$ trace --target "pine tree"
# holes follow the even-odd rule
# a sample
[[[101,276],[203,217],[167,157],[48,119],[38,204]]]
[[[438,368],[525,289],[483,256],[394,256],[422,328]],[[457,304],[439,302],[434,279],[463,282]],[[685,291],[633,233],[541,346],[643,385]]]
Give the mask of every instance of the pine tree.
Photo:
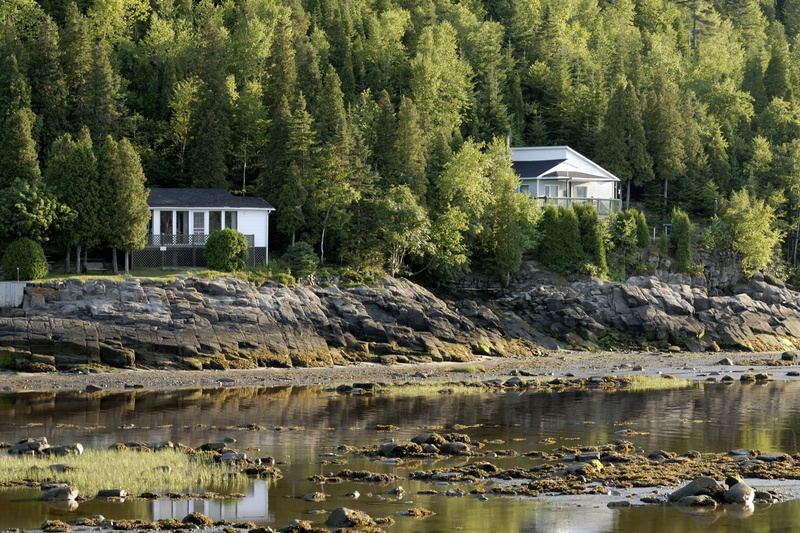
[[[615,90],[609,102],[603,123],[598,135],[595,156],[596,161],[620,178],[621,185],[626,188],[626,205],[629,205],[631,184],[641,187],[649,183],[654,177],[651,158],[647,150],[644,128],[641,115],[641,107],[633,85],[623,79]]]
[[[27,107],[16,111],[3,119],[0,140],[0,189],[10,186],[14,180],[19,179],[26,183],[34,183],[41,177],[37,154],[36,145],[32,137],[31,112]]]
[[[267,62],[267,82],[265,86],[265,103],[268,113],[273,114],[281,103],[281,99],[285,97],[289,101],[293,101],[297,88],[297,81],[298,77],[291,23],[286,17],[281,17],[276,20],[270,53]]]
[[[75,131],[79,129],[77,125],[84,124],[87,93],[86,88],[87,78],[92,67],[91,46],[85,21],[74,1],[67,8],[60,41],[61,55],[60,55],[67,94],[68,117]]]
[[[92,50],[92,68],[87,76],[85,111],[85,121],[91,132],[93,141],[97,143],[109,135],[115,137],[121,132],[120,122],[122,114],[119,82],[113,70],[103,43],[98,43]]]
[[[30,86],[26,77],[20,70],[18,64],[16,55],[12,54],[4,58],[0,64],[0,118],[4,118],[21,109],[31,109],[31,97]]]
[[[427,145],[419,113],[413,101],[402,96],[397,116],[397,126],[393,146],[393,157],[392,166],[393,182],[397,184],[406,184],[419,200],[425,200],[428,188],[428,180],[426,172],[427,162]]]
[[[52,145],[45,174],[45,181],[61,203],[69,207],[77,214],[71,224],[64,225],[55,237],[56,241],[67,248],[66,272],[70,269],[70,251],[73,246],[77,246],[76,272],[81,273],[81,250],[98,244],[104,236],[104,226],[99,219],[100,201],[99,195],[100,190],[97,160],[93,151],[93,146],[88,130],[84,127],[74,141],[68,133],[60,137]]]
[[[66,79],[61,66],[61,54],[59,41],[58,28],[52,19],[48,17],[42,25],[36,42],[32,44],[32,48],[29,72],[29,78],[31,82],[31,107],[33,111],[41,120],[41,128],[38,136],[40,144],[43,150],[47,150],[52,142],[67,129],[66,112],[66,100],[67,94]]]
[[[123,137],[118,143],[108,136],[101,154],[100,168],[109,187],[107,191],[110,196],[104,199],[111,206],[113,215],[105,220],[108,231],[106,238],[108,245],[112,247],[114,272],[118,273],[116,250],[124,251],[124,272],[129,274],[130,266],[130,252],[143,248],[146,242],[147,224],[151,214],[146,201],[150,192],[145,186],[146,180],[142,170],[140,158],[128,139]]]
[[[653,82],[653,86],[646,101],[646,133],[649,150],[653,158],[655,175],[663,184],[663,206],[667,205],[669,183],[673,181],[686,170],[685,153],[682,141],[682,129],[683,121],[680,114],[677,98],[673,84],[668,79],[665,71],[662,67],[657,72]]]
[[[323,81],[323,91],[319,102],[318,113],[315,117],[319,138],[322,143],[331,142],[339,133],[344,126],[346,115],[344,104],[344,95],[342,91],[342,84],[336,71],[331,64],[326,72]]]
[[[187,166],[193,187],[228,188],[226,159],[230,150],[231,131],[230,127],[231,115],[231,103],[227,75],[228,71],[225,53],[225,42],[227,35],[224,29],[218,27],[213,21],[209,21],[204,30],[203,44],[199,52],[198,69],[198,76],[202,82],[198,91],[197,105],[192,114],[192,124],[186,150]]]

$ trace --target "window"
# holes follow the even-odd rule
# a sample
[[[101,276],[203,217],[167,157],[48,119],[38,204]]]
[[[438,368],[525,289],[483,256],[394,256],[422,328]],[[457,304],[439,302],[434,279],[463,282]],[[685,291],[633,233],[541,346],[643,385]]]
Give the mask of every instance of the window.
[[[209,234],[222,229],[222,211],[209,211]]]
[[[519,192],[524,194],[526,195],[530,195],[529,186],[530,185],[521,185],[520,188]]]
[[[225,214],[225,227],[233,229],[238,231],[238,212],[234,211],[226,211]]]
[[[586,186],[577,186],[573,188],[574,196],[577,198],[588,198],[588,187]]]
[[[193,234],[205,234],[205,212],[193,212]]]
[[[544,188],[544,196],[550,198],[557,198],[559,195],[559,186],[557,185],[545,185]]]
[[[173,234],[173,211],[160,211],[160,234]]]

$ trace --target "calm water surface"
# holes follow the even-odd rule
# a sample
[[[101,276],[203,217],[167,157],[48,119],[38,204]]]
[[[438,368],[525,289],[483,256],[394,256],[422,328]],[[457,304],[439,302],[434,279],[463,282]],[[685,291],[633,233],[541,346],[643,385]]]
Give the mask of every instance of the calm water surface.
[[[321,464],[324,454],[336,453],[340,444],[359,446],[380,443],[384,438],[408,439],[425,430],[449,431],[455,425],[467,426],[457,431],[488,443],[484,450],[547,450],[562,446],[603,444],[620,437],[617,432],[627,429],[638,433],[625,438],[647,451],[662,449],[683,453],[689,450],[716,451],[745,448],[794,453],[800,448],[796,432],[800,418],[800,383],[742,385],[700,384],[690,389],[638,393],[590,391],[558,393],[519,393],[398,397],[390,395],[340,396],[315,388],[266,388],[189,390],[170,393],[123,392],[98,396],[80,393],[0,395],[0,441],[45,436],[53,444],[80,442],[86,447],[105,448],[116,442],[169,440],[195,446],[232,436],[250,456],[272,456],[282,463],[284,478],[275,482],[255,481],[249,485],[246,498],[214,501],[84,502],[74,511],[55,510],[39,501],[39,490],[0,490],[0,528],[37,528],[46,519],[70,520],[99,513],[111,519],[136,517],[147,520],[183,516],[197,510],[211,517],[281,527],[296,517],[322,524],[325,517],[309,511],[346,506],[363,510],[374,517],[389,516],[414,506],[435,510],[436,516],[420,521],[397,516],[392,532],[487,531],[516,532],[665,532],[708,531],[774,532],[800,530],[800,502],[777,504],[744,518],[728,511],[697,517],[673,508],[654,506],[614,509],[590,502],[547,502],[500,497],[481,502],[472,497],[450,498],[415,494],[424,489],[445,490],[449,487],[405,480],[386,486],[350,483],[320,487],[307,480],[311,475],[348,469],[393,472],[405,478],[412,471],[447,465],[419,463],[399,467],[346,455],[346,466]],[[400,483],[409,492],[401,501],[389,502],[376,498]],[[532,466],[531,459],[521,457],[494,460],[500,467]],[[330,495],[326,502],[311,503],[300,497],[319,489]],[[374,431],[377,424],[393,424],[401,429],[390,434]],[[237,431],[236,426],[251,424],[267,427],[265,431]],[[354,501],[344,494],[358,489],[363,497]],[[540,444],[544,438],[555,439],[555,444]],[[642,497],[653,489],[642,489]]]

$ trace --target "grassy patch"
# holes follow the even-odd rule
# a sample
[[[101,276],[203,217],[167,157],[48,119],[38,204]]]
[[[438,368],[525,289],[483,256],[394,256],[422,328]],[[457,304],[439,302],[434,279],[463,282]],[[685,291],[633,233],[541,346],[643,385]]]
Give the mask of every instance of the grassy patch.
[[[457,366],[452,368],[451,371],[457,373],[476,374],[485,372],[485,368],[483,365],[479,365],[463,365]]]
[[[657,376],[644,376],[638,375],[632,377],[632,381],[628,387],[624,390],[637,391],[635,392],[686,388],[696,385],[692,380],[678,379],[673,377]]]
[[[100,489],[123,489],[132,494],[137,495],[147,491],[158,492],[201,492],[210,491],[228,494],[245,491],[248,484],[247,476],[229,476],[227,467],[215,463],[209,454],[188,455],[180,451],[166,450],[155,452],[140,452],[129,450],[87,450],[80,456],[73,455],[62,457],[0,456],[0,484],[8,484],[24,480],[64,482],[76,487],[82,495],[90,498],[95,496]],[[57,473],[50,465],[70,465],[70,470]],[[163,466],[172,467],[170,472],[164,472]]]

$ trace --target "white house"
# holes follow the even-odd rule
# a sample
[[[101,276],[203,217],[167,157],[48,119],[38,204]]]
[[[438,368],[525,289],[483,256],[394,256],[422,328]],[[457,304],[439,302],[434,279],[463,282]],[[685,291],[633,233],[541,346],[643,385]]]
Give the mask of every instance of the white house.
[[[518,191],[540,199],[542,203],[568,207],[574,203],[592,203],[600,214],[607,214],[619,210],[620,204],[617,193],[619,178],[581,154],[567,146],[555,146],[551,147],[513,147],[511,157],[514,169],[520,177],[521,182]]]
[[[262,198],[236,196],[222,189],[170,188],[152,188],[147,202],[151,211],[146,248],[134,254],[135,266],[204,266],[202,250],[209,235],[215,231],[227,228],[235,229],[247,237],[250,248],[250,265],[268,263],[269,216],[276,209]]]

